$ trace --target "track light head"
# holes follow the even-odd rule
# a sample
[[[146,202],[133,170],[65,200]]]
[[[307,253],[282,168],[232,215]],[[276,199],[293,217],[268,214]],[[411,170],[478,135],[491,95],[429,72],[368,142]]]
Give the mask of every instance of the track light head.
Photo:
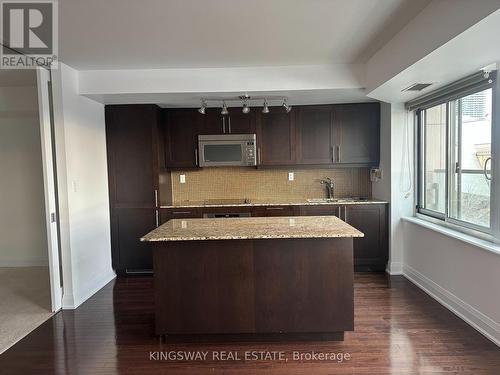
[[[270,112],[268,107],[267,100],[264,100],[263,109],[262,108],[262,113],[266,114]]]
[[[282,105],[284,108],[286,112],[287,113],[288,113],[292,110],[292,106],[288,105],[286,99],[283,100],[283,105]]]
[[[228,115],[229,113],[225,102],[224,101],[222,107],[221,111],[221,115]]]
[[[206,108],[206,103],[203,99],[202,101],[202,105],[201,106],[198,110],[199,113],[205,115],[206,111],[205,112]]]
[[[243,103],[242,112],[242,113],[247,114],[250,112],[250,108],[247,103],[245,99],[245,102]]]

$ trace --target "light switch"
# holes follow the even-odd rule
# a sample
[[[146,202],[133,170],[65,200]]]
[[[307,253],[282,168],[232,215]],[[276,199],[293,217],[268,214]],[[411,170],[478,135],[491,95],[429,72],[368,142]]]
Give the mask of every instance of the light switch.
[[[288,175],[288,181],[294,181],[294,172],[289,172]]]
[[[180,177],[180,183],[183,184],[186,182],[186,178],[184,174],[181,174]]]

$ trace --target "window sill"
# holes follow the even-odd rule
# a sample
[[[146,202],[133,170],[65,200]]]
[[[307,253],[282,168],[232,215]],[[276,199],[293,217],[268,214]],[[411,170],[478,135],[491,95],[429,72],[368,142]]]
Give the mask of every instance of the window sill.
[[[413,223],[428,229],[433,230],[444,235],[458,240],[477,247],[490,252],[500,255],[500,245],[486,240],[480,239],[470,235],[466,234],[460,232],[443,226],[438,224],[433,223],[423,219],[415,217],[403,217],[402,220]]]

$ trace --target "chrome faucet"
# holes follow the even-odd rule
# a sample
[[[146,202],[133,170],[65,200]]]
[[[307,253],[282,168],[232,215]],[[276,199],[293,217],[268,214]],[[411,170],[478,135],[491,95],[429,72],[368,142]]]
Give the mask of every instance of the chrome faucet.
[[[334,182],[328,177],[326,177],[319,182],[324,185],[325,183],[328,196],[328,199],[333,199],[334,197]]]

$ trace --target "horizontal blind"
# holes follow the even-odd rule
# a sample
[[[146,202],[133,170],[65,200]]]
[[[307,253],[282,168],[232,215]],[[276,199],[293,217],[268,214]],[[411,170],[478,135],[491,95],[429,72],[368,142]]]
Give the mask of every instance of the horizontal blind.
[[[482,71],[454,82],[434,91],[405,103],[406,109],[410,111],[427,108],[442,103],[460,98],[481,90],[491,87],[496,78],[496,71],[489,73],[489,77],[486,77],[484,72]]]

